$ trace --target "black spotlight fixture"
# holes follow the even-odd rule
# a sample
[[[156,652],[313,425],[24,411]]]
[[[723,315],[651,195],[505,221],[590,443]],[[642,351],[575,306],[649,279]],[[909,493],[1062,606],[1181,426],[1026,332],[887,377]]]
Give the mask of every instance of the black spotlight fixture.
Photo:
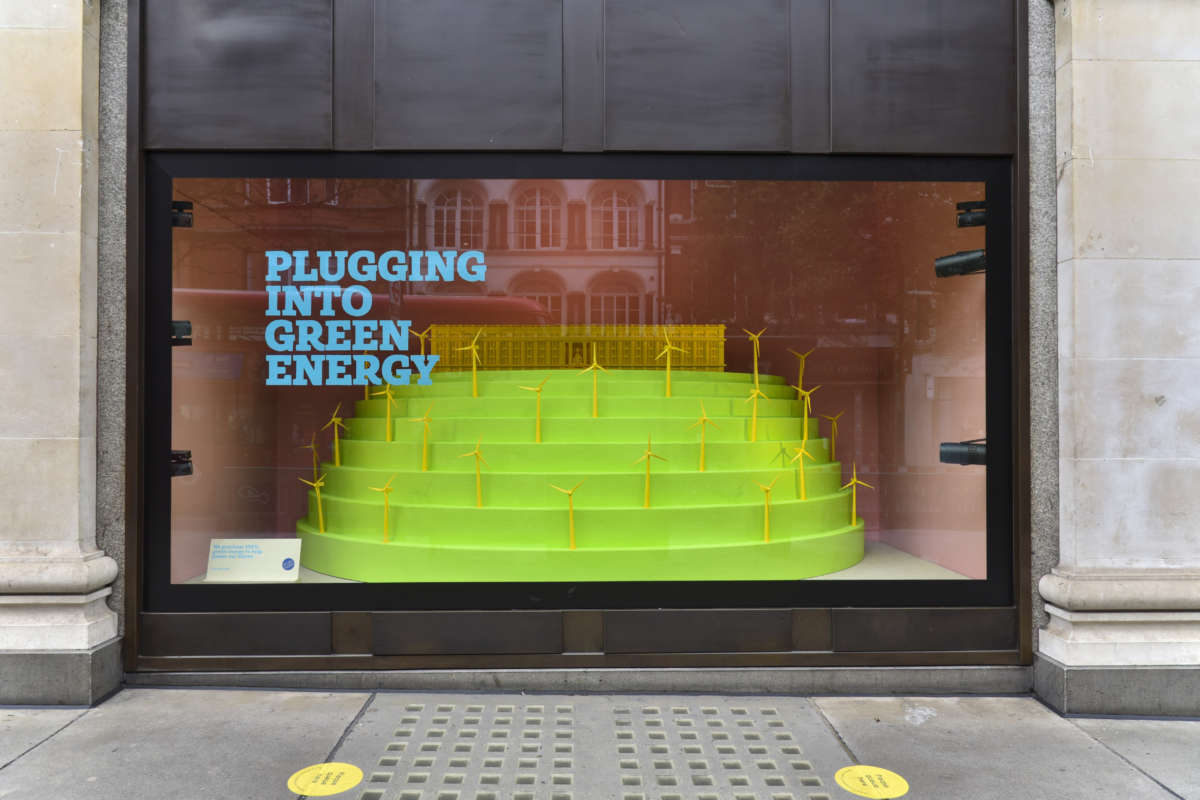
[[[986,201],[967,201],[957,203],[957,228],[984,226],[987,224],[987,206]]]
[[[951,277],[978,273],[986,271],[986,254],[984,250],[962,251],[935,259],[935,275],[939,278]],[[965,201],[956,203],[957,214],[956,223],[958,228],[985,226],[987,221],[987,201]]]
[[[958,442],[944,442],[940,444],[939,459],[941,463],[963,465],[986,465],[987,461],[986,452],[986,438]]]
[[[939,278],[943,278],[978,273],[986,271],[986,254],[984,250],[961,251],[951,255],[935,258],[935,275]]]

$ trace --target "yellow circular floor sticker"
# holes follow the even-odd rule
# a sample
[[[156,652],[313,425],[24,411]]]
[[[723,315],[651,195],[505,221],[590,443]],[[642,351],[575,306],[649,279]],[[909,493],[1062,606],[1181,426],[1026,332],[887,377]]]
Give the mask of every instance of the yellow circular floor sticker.
[[[363,778],[363,770],[349,763],[329,762],[306,767],[292,774],[287,783],[288,789],[296,794],[314,797],[335,795],[347,791],[361,782]]]
[[[842,768],[835,775],[836,783],[846,790],[860,796],[882,800],[900,797],[908,793],[909,787],[905,779],[899,775],[886,769],[867,765],[854,765]]]

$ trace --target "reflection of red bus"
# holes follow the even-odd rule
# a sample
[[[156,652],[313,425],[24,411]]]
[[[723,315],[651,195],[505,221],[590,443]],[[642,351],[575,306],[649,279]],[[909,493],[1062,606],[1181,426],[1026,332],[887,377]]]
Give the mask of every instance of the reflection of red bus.
[[[397,307],[386,294],[374,294],[369,318],[411,319],[413,329],[421,331],[431,324],[547,324],[550,319],[547,310],[539,303],[528,298],[499,296],[407,295]],[[266,325],[267,292],[261,291],[180,288],[173,291],[174,319],[190,319],[195,326]],[[334,318],[345,316],[339,312]]]
[[[549,313],[541,304],[531,299],[517,297],[475,296],[447,296],[423,295],[406,297],[401,307],[402,317],[411,320],[414,328],[422,331],[430,324],[547,324],[550,320]]]

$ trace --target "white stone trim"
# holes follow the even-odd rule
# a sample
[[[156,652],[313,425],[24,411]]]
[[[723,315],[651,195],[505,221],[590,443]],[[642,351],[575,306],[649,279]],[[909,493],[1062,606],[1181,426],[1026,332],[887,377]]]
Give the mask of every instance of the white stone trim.
[[[85,594],[110,584],[116,576],[118,568],[115,560],[96,549],[90,553],[65,557],[52,557],[25,555],[0,557],[0,602],[4,602],[2,594]]]
[[[1076,611],[1181,611],[1200,610],[1200,570],[1180,569],[1150,569],[1090,570],[1086,571],[1056,568],[1039,580],[1039,591],[1043,598],[1061,609]]]
[[[1069,611],[1047,603],[1046,610],[1050,617],[1050,624],[1040,632],[1039,652],[1069,666],[1200,666],[1200,611],[1090,612]]]
[[[106,599],[111,593],[111,586],[86,594],[36,595],[0,595],[0,650],[19,651],[62,650],[86,650],[103,643],[117,636],[116,615],[106,606]]]

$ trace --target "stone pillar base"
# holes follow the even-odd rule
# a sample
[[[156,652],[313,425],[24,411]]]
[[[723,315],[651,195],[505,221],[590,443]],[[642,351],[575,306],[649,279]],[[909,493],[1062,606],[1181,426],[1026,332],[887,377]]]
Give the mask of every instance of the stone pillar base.
[[[1070,666],[1039,653],[1034,664],[1034,692],[1044,702],[1060,713],[1151,716],[1200,716],[1200,666]]]
[[[115,637],[101,644],[87,649],[59,650],[0,650],[0,704],[63,705],[78,705],[89,706],[100,702],[119,688],[122,678],[120,639]]]
[[[1050,618],[1048,626],[1039,632],[1039,650],[1043,655],[1072,666],[1200,666],[1200,611],[1071,611],[1049,604],[1044,607]]]
[[[1051,621],[1040,631],[1034,673],[1035,692],[1047,703],[1064,714],[1200,715],[1200,572],[1178,569],[1070,570],[1057,567],[1038,584]]]
[[[0,650],[86,650],[117,637],[117,620],[115,614],[106,606],[106,599],[111,593],[111,587],[106,587],[84,594],[24,594],[0,595]]]

